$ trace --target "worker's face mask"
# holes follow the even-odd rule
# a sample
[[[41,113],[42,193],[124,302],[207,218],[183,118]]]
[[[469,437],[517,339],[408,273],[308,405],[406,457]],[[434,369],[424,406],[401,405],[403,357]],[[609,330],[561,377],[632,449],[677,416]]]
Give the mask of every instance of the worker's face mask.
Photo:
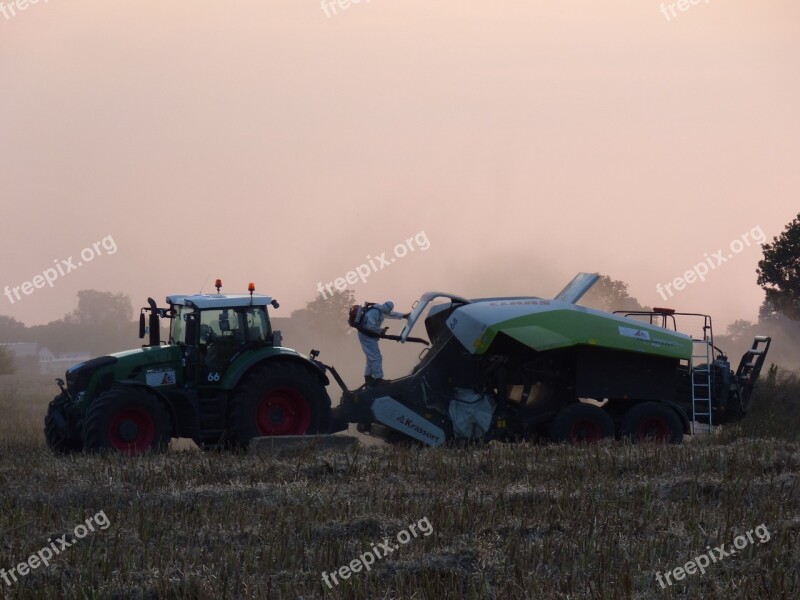
[[[430,246],[430,242],[425,232],[421,231],[415,235],[414,239],[419,249],[423,251],[427,250]]]

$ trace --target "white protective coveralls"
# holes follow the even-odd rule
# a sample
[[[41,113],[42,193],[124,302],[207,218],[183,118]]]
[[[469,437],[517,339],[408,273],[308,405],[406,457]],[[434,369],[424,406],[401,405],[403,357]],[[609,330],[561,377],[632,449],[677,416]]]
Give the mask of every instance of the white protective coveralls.
[[[383,379],[382,358],[378,343],[380,339],[371,337],[359,331],[358,335],[361,346],[366,358],[366,363],[364,375],[376,379]],[[388,301],[382,304],[376,304],[369,308],[365,315],[362,329],[381,334],[383,318],[397,319],[401,319],[405,316],[401,313],[393,312],[394,302]]]

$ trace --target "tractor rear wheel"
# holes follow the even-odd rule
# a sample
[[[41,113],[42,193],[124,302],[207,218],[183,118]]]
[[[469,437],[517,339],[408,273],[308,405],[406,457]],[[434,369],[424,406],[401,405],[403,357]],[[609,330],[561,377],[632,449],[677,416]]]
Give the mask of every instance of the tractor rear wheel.
[[[169,414],[161,402],[151,394],[138,389],[112,389],[101,394],[88,409],[84,420],[83,436],[86,449],[94,451],[110,450],[132,455],[140,454],[149,450],[160,451],[165,450],[171,438]]]
[[[613,421],[606,411],[594,405],[585,403],[574,403],[561,410],[550,424],[549,431],[550,438],[556,442],[564,442],[572,444],[589,443],[596,443],[605,438],[613,438],[615,434],[615,427]]]
[[[257,368],[243,382],[233,399],[228,423],[230,442],[243,448],[255,437],[268,436],[313,434],[327,431],[331,415],[331,402],[324,387],[311,372],[296,364],[281,363]]]
[[[673,409],[659,402],[650,401],[638,404],[629,410],[623,418],[621,427],[623,436],[630,439],[635,443],[650,442],[679,444],[683,441],[684,430],[681,420]]]
[[[59,420],[63,422],[66,420],[62,411],[51,403],[44,420],[44,430],[46,442],[50,450],[58,454],[66,455],[75,452],[80,452],[83,448],[83,443],[81,439],[75,439],[66,436],[64,431],[58,424]],[[60,413],[61,419],[57,419],[57,413]]]

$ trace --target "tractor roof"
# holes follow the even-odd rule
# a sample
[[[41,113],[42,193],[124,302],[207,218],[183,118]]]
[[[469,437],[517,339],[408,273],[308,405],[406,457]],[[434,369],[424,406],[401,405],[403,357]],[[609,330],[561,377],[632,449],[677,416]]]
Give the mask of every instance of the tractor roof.
[[[200,309],[215,308],[228,308],[250,306],[264,306],[268,305],[272,302],[272,298],[268,296],[257,294],[249,295],[251,294],[197,294],[193,295],[177,295],[167,296],[166,301],[171,305],[179,305],[183,306],[196,307]]]

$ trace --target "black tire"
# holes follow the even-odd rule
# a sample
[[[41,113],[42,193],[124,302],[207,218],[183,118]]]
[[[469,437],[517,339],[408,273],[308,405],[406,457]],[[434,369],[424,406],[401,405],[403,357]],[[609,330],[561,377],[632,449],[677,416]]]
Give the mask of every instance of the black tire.
[[[139,389],[116,388],[105,392],[98,397],[87,410],[83,425],[83,439],[86,449],[92,451],[101,451],[108,450],[133,455],[149,451],[162,451],[166,449],[170,440],[171,427],[169,414],[159,399],[153,395]]]
[[[331,416],[331,403],[325,388],[310,370],[295,364],[282,362],[257,368],[246,377],[233,398],[229,415],[227,440],[239,447],[246,447],[252,438],[276,435],[300,435],[327,432]]]
[[[605,438],[613,438],[615,434],[615,426],[611,418],[606,411],[592,404],[576,403],[566,407],[559,412],[549,426],[549,437],[556,442],[564,442],[572,444],[589,443],[596,443]]]
[[[62,421],[66,420],[62,411],[51,403],[44,419],[44,433],[47,444],[51,451],[57,454],[66,455],[83,450],[83,441],[79,438],[77,439],[68,437],[63,429],[58,426],[58,421],[56,418],[56,412],[61,413]]]
[[[654,401],[650,401],[635,405],[624,415],[621,426],[622,436],[636,443],[648,442],[680,444],[683,440],[684,430],[682,422],[678,414],[670,406]]]

